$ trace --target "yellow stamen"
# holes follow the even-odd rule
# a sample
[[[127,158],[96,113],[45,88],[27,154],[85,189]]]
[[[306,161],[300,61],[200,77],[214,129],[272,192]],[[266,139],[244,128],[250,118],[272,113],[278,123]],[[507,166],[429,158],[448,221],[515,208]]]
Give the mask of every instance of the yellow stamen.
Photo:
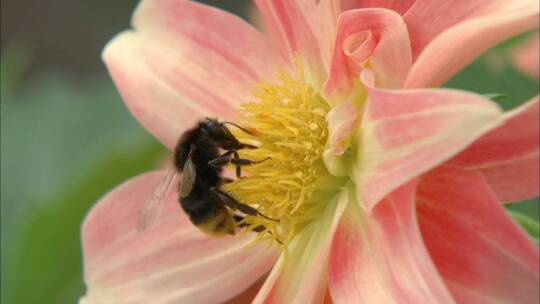
[[[338,185],[340,181],[329,174],[322,161],[322,157],[327,141],[328,134],[326,116],[330,108],[325,99],[304,80],[303,75],[300,71],[296,77],[283,73],[279,73],[279,83],[260,83],[253,95],[258,101],[242,105],[240,123],[254,133],[253,137],[239,130],[233,130],[234,134],[241,142],[256,145],[258,149],[244,149],[240,151],[240,157],[256,161],[271,157],[266,161],[242,168],[244,177],[224,186],[224,189],[241,202],[251,205],[267,217],[279,220],[279,223],[260,216],[247,216],[243,222],[247,225],[247,229],[260,231],[259,238],[273,240],[286,246],[299,231],[313,220],[318,218],[324,210],[325,205],[336,192],[339,186],[328,187],[328,183]]]

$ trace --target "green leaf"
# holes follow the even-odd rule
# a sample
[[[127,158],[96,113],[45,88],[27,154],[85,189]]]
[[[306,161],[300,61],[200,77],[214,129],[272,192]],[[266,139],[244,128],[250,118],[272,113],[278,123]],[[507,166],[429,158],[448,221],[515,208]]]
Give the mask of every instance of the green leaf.
[[[509,210],[509,212],[513,218],[521,227],[523,227],[526,232],[534,239],[537,244],[539,244],[540,232],[540,226],[538,222],[531,218],[519,212]]]
[[[84,293],[80,239],[80,227],[86,213],[101,197],[115,186],[131,177],[154,168],[158,158],[164,155],[164,148],[156,142],[148,140],[137,145],[110,147],[110,156],[93,164],[92,169],[85,173],[83,178],[69,182],[64,187],[65,192],[46,201],[34,204],[34,209],[28,214],[20,228],[19,237],[11,245],[6,255],[7,259],[5,267],[6,289],[8,293],[5,297],[5,303],[76,303],[78,298]]]
[[[2,96],[1,127],[1,215],[1,303],[75,303],[83,291],[81,251],[79,234],[81,222],[88,209],[104,194],[123,181],[142,172],[155,169],[156,161],[165,155],[165,149],[139,126],[129,114],[110,79],[88,79],[83,83],[76,81],[65,74],[50,72],[44,75],[34,77],[14,87],[21,88]],[[3,72],[15,70],[2,67]]]

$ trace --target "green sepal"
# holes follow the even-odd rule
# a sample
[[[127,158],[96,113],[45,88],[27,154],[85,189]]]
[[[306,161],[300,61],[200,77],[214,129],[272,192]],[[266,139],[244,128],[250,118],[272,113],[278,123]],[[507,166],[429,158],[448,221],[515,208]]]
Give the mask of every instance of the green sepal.
[[[535,220],[519,212],[509,210],[509,213],[518,224],[533,238],[537,245],[539,244],[540,234],[540,224]]]

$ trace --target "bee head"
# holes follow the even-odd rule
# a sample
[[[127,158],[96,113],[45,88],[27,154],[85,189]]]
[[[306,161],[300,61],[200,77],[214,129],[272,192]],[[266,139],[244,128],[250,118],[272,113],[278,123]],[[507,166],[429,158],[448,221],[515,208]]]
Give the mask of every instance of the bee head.
[[[225,125],[216,120],[217,119],[206,118],[206,120],[202,122],[200,126],[203,133],[218,144],[220,147],[224,148],[233,147],[237,145],[238,141]]]

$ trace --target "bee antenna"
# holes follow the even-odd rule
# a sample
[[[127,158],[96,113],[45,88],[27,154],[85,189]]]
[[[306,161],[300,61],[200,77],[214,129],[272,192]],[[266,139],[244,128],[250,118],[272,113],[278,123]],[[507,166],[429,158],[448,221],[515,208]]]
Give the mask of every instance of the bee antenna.
[[[243,131],[248,134],[253,135],[254,135],[253,133],[242,127],[237,124],[236,124],[232,122],[224,121],[223,120],[222,125],[227,125],[225,124],[231,125]]]

